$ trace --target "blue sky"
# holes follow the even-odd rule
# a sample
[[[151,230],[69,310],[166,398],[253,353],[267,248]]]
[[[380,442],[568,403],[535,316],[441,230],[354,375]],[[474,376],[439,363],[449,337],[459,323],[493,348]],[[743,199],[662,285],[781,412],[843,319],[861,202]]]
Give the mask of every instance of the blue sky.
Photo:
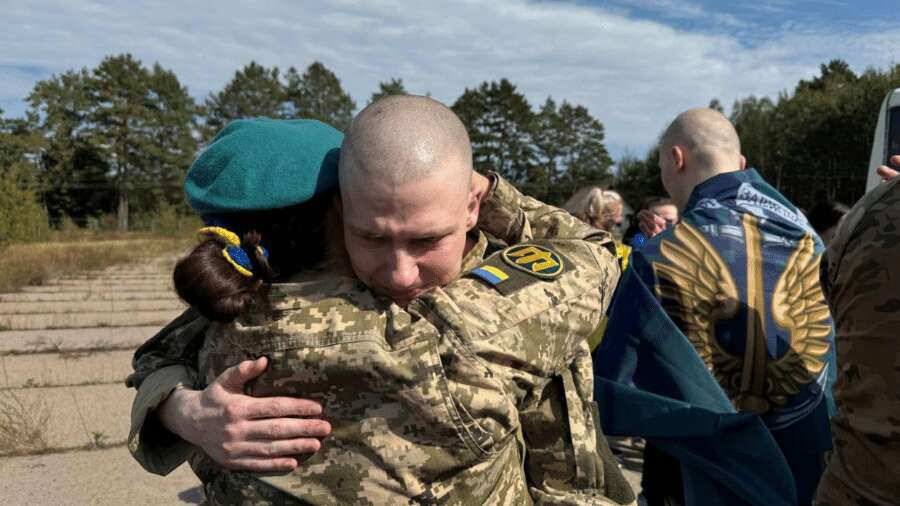
[[[823,31],[848,32],[885,27],[898,20],[898,4],[894,1],[803,0],[718,1],[712,0],[610,0],[606,1],[580,1],[582,5],[598,8],[616,9],[626,16],[651,20],[686,31],[715,32],[732,35],[748,46],[754,46],[765,42],[767,38],[785,30],[806,31],[812,33]]]
[[[130,52],[149,66],[156,62],[173,70],[198,100],[223,86],[238,68],[252,60],[268,65],[304,67],[318,59],[335,72],[360,107],[381,81],[400,76],[412,93],[427,93],[449,105],[468,87],[506,76],[536,105],[550,95],[584,105],[607,126],[607,145],[615,159],[628,152],[641,156],[672,117],[686,108],[705,105],[715,96],[726,105],[751,94],[773,96],[816,74],[821,63],[842,57],[857,71],[900,63],[900,13],[894,1],[764,0],[750,2],[697,0],[516,0],[421,2],[411,0],[255,1],[220,0],[216,2],[53,0],[15,2],[5,8],[5,28],[0,37],[0,105],[7,117],[22,115],[28,106],[23,100],[36,81],[71,68],[93,67],[107,54]]]

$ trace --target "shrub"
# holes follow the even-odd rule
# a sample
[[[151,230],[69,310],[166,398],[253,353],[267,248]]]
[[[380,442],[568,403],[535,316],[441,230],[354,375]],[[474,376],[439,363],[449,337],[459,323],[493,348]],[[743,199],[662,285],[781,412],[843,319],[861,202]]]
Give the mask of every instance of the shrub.
[[[9,171],[0,176],[0,248],[11,242],[30,242],[46,240],[50,232],[46,212],[38,201],[34,192],[21,186],[14,171]]]
[[[184,215],[180,213],[178,207],[163,200],[158,203],[155,211],[139,214],[133,218],[133,230],[149,232],[156,236],[173,237],[188,237],[198,228],[202,226],[202,221],[194,214]]]

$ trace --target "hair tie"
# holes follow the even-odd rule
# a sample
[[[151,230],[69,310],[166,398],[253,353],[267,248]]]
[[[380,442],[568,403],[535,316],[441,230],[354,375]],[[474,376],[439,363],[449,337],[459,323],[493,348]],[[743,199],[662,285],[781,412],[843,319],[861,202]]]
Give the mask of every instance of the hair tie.
[[[239,236],[226,228],[218,226],[211,226],[201,228],[197,231],[201,238],[214,237],[220,238],[228,244],[222,250],[223,257],[241,274],[247,277],[253,277],[253,264],[247,251],[241,246],[241,242]],[[256,250],[259,255],[267,259],[269,258],[269,254],[266,248],[261,245],[257,245]]]
[[[237,234],[223,227],[217,226],[209,226],[198,229],[197,233],[201,238],[214,237],[220,238],[230,245],[239,247],[241,243],[240,238]]]
[[[248,255],[243,249],[237,246],[229,245],[222,250],[223,256],[239,273],[247,277],[253,277],[252,264]]]

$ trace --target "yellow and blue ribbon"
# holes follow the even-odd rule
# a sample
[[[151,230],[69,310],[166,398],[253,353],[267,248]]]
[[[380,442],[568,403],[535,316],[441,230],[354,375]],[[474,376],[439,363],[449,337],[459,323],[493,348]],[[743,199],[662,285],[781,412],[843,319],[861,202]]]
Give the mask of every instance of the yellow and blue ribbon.
[[[223,240],[227,243],[226,247],[222,249],[222,253],[227,262],[234,267],[237,272],[247,277],[253,277],[253,264],[248,253],[241,245],[240,237],[234,232],[224,227],[218,226],[209,226],[198,229],[198,235],[203,238],[210,237],[217,237]],[[257,245],[257,252],[268,259],[268,251],[260,245]]]

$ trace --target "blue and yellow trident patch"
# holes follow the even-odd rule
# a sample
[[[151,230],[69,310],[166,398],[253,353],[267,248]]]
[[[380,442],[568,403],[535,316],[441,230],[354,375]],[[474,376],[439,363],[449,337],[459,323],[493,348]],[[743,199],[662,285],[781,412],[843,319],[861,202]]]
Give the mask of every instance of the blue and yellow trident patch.
[[[505,262],[512,267],[527,273],[541,278],[550,279],[557,277],[564,271],[564,263],[560,255],[548,248],[541,246],[530,244],[524,244],[508,248],[501,253],[502,257]]]

